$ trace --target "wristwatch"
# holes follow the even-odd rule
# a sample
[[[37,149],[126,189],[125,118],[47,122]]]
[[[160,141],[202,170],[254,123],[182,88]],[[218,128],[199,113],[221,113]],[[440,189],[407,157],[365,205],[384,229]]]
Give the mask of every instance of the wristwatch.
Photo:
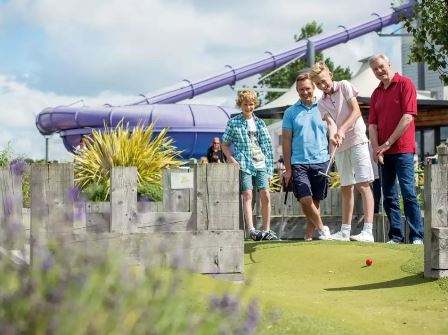
[[[387,146],[391,146],[391,144],[389,140],[387,140],[384,144]]]

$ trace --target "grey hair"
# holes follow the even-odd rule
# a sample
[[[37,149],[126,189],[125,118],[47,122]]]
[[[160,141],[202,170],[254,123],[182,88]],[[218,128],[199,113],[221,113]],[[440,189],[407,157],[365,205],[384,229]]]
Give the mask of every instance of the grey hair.
[[[369,61],[369,65],[371,66],[373,62],[377,60],[378,59],[382,59],[388,63],[390,63],[390,62],[389,58],[385,55],[381,53],[379,54],[377,54],[371,57],[370,57]]]

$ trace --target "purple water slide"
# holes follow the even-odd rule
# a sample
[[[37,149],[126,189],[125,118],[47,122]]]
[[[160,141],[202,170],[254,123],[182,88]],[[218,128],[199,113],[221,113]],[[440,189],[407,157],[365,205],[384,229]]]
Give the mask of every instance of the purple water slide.
[[[152,105],[143,105],[128,107],[58,107],[45,109],[38,115],[36,125],[40,132],[45,135],[59,132],[67,149],[72,152],[80,142],[83,135],[89,134],[95,129],[104,129],[104,127],[115,127],[121,120],[130,127],[140,124],[144,126],[154,122],[156,134],[165,128],[169,128],[168,134],[174,141],[177,148],[182,151],[182,157],[186,159],[191,157],[198,158],[205,155],[213,137],[221,136],[228,120],[232,114],[238,113],[238,109],[217,106],[170,104],[156,104]]]
[[[401,16],[412,16],[414,1],[409,2],[395,8],[384,14],[372,13],[373,19],[351,27],[340,26],[341,30],[328,34],[322,34],[298,43],[286,51],[276,54],[266,50],[267,56],[255,62],[239,67],[226,66],[229,70],[205,79],[196,81],[185,80],[174,88],[164,89],[155,94],[147,94],[143,99],[124,106],[82,107],[62,107],[46,108],[37,116],[36,126],[43,135],[48,135],[59,132],[67,149],[71,152],[80,143],[82,136],[90,132],[94,129],[101,129],[105,126],[113,126],[122,119],[132,127],[138,124],[147,124],[154,121],[156,132],[169,126],[169,134],[175,141],[176,146],[183,151],[183,158],[203,156],[213,137],[222,135],[225,125],[231,114],[238,113],[236,109],[213,106],[173,104],[177,102],[188,99],[226,85],[232,85],[239,80],[277,68],[291,61],[305,56],[309,45],[313,46],[315,51],[320,51],[348,41],[374,31],[378,31],[387,26],[398,23]]]

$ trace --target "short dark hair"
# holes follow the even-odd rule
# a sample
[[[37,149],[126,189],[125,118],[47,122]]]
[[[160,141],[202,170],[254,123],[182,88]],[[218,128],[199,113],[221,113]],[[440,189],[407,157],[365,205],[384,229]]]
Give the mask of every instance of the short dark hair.
[[[307,73],[302,73],[298,74],[298,76],[296,78],[296,83],[300,81],[309,80],[311,81],[310,75],[307,71]]]

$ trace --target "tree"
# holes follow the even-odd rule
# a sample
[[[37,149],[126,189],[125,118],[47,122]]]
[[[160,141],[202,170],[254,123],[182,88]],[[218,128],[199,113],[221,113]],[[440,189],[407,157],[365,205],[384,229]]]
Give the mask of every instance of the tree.
[[[414,17],[407,18],[403,18],[405,28],[413,37],[409,62],[425,62],[430,70],[437,71],[440,75],[440,79],[446,84],[448,84],[448,0],[423,0],[416,2],[414,9]]]
[[[295,80],[298,73],[302,70],[308,67],[306,61],[302,59],[298,59],[269,76],[259,82],[263,87],[276,88],[289,88]],[[308,23],[300,29],[300,33],[294,35],[295,42],[298,42],[308,38],[323,33],[322,24],[317,24],[316,20]],[[334,62],[329,58],[325,58],[325,63],[333,73],[333,78],[336,80],[351,80],[351,72],[349,68],[343,68],[340,66],[335,66]],[[266,102],[270,102],[283,94],[278,92],[268,92],[265,97]],[[316,61],[323,60],[324,58],[322,52],[316,52]],[[266,75],[270,72],[265,72],[262,76]]]

